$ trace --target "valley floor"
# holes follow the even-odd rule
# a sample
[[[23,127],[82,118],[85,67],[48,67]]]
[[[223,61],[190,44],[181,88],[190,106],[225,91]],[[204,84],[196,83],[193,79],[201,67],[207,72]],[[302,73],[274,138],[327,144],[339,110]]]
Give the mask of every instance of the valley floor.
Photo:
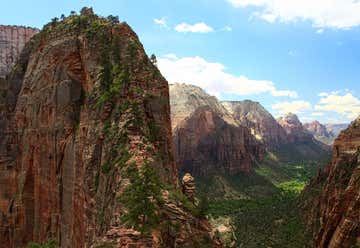
[[[308,236],[300,217],[300,211],[298,205],[298,196],[312,176],[314,176],[318,170],[326,164],[326,161],[316,161],[282,162],[276,161],[274,154],[269,153],[262,163],[256,166],[254,171],[250,174],[241,174],[234,176],[218,175],[211,177],[206,177],[198,178],[197,182],[199,194],[206,194],[209,199],[208,215],[217,233],[224,242],[227,247],[278,247],[282,248],[311,247],[310,237]]]

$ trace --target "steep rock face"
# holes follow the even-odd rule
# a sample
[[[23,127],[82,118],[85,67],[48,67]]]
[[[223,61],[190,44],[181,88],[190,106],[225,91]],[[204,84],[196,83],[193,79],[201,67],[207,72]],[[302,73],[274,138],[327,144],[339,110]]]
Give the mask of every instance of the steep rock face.
[[[94,15],[90,9],[84,9],[82,16],[73,15],[60,22],[52,22],[28,44],[8,80],[0,81],[0,87],[6,94],[1,95],[0,107],[0,243],[5,247],[23,247],[28,241],[44,242],[48,239],[55,239],[61,247],[89,247],[103,240],[110,240],[115,246],[128,247],[159,247],[158,243],[151,239],[142,241],[130,230],[126,230],[119,217],[126,210],[117,199],[129,183],[125,171],[132,166],[141,167],[146,159],[155,168],[162,181],[177,188],[177,174],[172,153],[168,84],[148,58],[136,35],[126,23],[114,23]],[[179,232],[173,235],[172,245],[191,247],[195,233],[197,238],[207,237],[211,242],[206,221],[197,219],[182,209],[180,205],[168,200],[168,204],[177,209],[177,221],[180,225]],[[164,219],[171,218],[165,205]]]
[[[235,174],[241,172],[249,172],[252,164],[255,160],[261,158],[264,150],[262,145],[251,134],[248,128],[241,126],[215,97],[210,96],[200,88],[195,86],[183,84],[174,84],[170,86],[170,100],[173,131],[173,139],[175,151],[176,162],[182,172],[189,172],[194,175],[208,175],[212,173],[224,173]]]
[[[249,128],[254,136],[261,142],[265,144],[267,148],[273,149],[279,147],[279,145],[286,143],[287,139],[285,131],[273,117],[260,103],[249,100],[245,100],[243,101],[226,101],[222,102],[223,105],[241,125]]]
[[[241,172],[249,172],[252,166],[252,162],[257,158],[262,157],[262,146],[253,138],[248,129],[240,126],[235,126],[228,123],[209,107],[205,106],[199,108],[189,117],[180,123],[174,130],[174,136],[175,152],[177,164],[182,166],[182,171],[197,175],[208,175],[212,173],[222,173],[235,174]]]
[[[222,105],[217,99],[217,98],[208,94],[201,88],[193,85],[176,83],[169,85],[170,95],[171,117],[173,130],[182,120],[188,117],[200,107],[204,106],[208,106],[221,116],[225,118],[230,119],[231,118],[226,110]]]
[[[0,25],[0,77],[5,77],[10,71],[12,67],[15,63],[17,59],[25,45],[33,36],[39,32],[39,30],[34,28],[18,26],[14,26]]]
[[[311,182],[304,191],[303,196],[305,219],[310,228],[313,232],[316,247],[328,247],[332,248],[343,247],[355,247],[360,244],[360,117],[358,117],[346,130],[342,131],[334,143],[332,160],[329,166],[315,178]]]
[[[305,129],[313,135],[316,139],[325,144],[330,145],[332,144],[336,137],[335,134],[328,130],[326,126],[317,121],[314,121],[310,123],[306,123],[303,125]]]
[[[312,135],[308,132],[307,132],[298,118],[295,114],[290,113],[282,117],[281,116],[278,120],[279,124],[284,128],[287,134],[289,143],[290,142],[300,142],[305,141],[312,138]]]

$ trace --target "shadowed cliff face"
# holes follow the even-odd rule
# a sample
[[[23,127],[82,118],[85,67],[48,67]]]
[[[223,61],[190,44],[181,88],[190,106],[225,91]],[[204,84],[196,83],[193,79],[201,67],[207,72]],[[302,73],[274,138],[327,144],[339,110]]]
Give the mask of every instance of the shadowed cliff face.
[[[225,121],[215,112],[209,106],[205,106],[197,109],[193,114],[178,125],[174,131],[174,136],[175,152],[178,165],[182,165],[181,170],[187,172],[198,175],[208,175],[213,173],[217,174],[222,173],[227,173],[231,175],[241,172],[250,172],[252,167],[252,163],[257,158],[262,156],[261,146],[253,139],[248,129],[240,126],[231,125]]]
[[[346,130],[342,131],[334,143],[332,159],[331,164],[315,178],[311,182],[305,189],[302,197],[304,204],[304,213],[305,219],[313,233],[315,238],[315,247],[329,247],[333,248],[342,247],[356,247],[360,242],[360,117],[358,117]]]
[[[172,152],[168,83],[147,57],[137,36],[126,23],[114,23],[96,16],[88,9],[83,15],[69,17],[61,22],[50,23],[27,45],[17,65],[7,81],[1,80],[0,88],[7,93],[0,100],[0,243],[8,247],[20,247],[33,240],[39,242],[54,239],[63,247],[85,247],[105,238],[123,247],[143,247],[148,243],[123,226],[119,217],[125,210],[118,200],[129,180],[124,176],[125,170],[132,166],[142,167],[145,159],[151,162],[163,183],[177,187],[177,175]],[[175,218],[186,216],[194,222],[188,223],[186,218],[180,225],[193,227],[194,236],[208,235],[208,228],[205,222],[194,227],[196,219],[173,204],[172,208]],[[180,228],[183,243],[191,242],[188,232]],[[150,240],[150,245],[155,247],[159,245]]]

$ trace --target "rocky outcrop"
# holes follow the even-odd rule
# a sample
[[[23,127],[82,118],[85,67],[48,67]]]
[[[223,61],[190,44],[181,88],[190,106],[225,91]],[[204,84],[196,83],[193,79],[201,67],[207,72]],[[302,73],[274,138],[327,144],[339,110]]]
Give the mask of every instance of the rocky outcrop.
[[[287,139],[285,131],[273,117],[260,103],[249,100],[242,101],[226,101],[222,102],[223,105],[231,114],[242,126],[247,127],[251,130],[252,135],[254,135],[256,139],[263,143],[269,149],[274,149],[278,148],[282,144],[287,143]]]
[[[306,130],[298,118],[296,114],[289,113],[283,117],[280,117],[278,120],[279,124],[283,127],[286,132],[288,139],[289,142],[301,142],[306,141],[313,138],[313,136],[308,132]]]
[[[40,31],[34,28],[19,26],[14,26],[0,25],[0,77],[5,77],[10,71],[13,65],[14,65],[26,43],[36,34]]]
[[[305,129],[309,132],[319,141],[323,143],[328,145],[332,145],[333,141],[335,140],[336,136],[335,134],[328,130],[326,126],[317,121],[314,121],[310,123],[306,123],[303,125]]]
[[[188,173],[187,173],[183,176],[182,181],[182,190],[185,195],[193,202],[194,202],[196,193],[196,189],[195,182],[194,178]]]
[[[315,178],[311,182],[306,188],[302,196],[302,200],[304,205],[304,218],[315,239],[315,246],[323,248],[328,247],[330,248],[355,247],[360,244],[360,117],[358,117],[346,130],[342,131],[334,143],[332,160],[328,167]]]
[[[23,247],[29,240],[42,243],[49,239],[57,240],[59,247],[91,247],[103,241],[110,240],[114,247],[159,247],[157,240],[163,236],[160,227],[152,232],[152,237],[142,241],[134,231],[125,227],[120,217],[127,210],[118,199],[129,184],[126,171],[130,168],[141,168],[144,163],[150,163],[163,183],[172,188],[178,188],[177,173],[172,152],[172,146],[168,84],[148,58],[137,36],[126,23],[119,23],[113,18],[106,19],[94,15],[90,9],[84,8],[81,15],[72,15],[60,22],[55,20],[45,26],[27,45],[7,80],[0,79],[0,89],[6,94],[1,94],[0,106],[0,244],[4,247]],[[193,240],[198,239],[213,243],[205,220],[199,220],[179,205],[177,209],[177,217],[185,220],[176,222],[181,229],[173,235],[182,239],[161,245],[181,247],[180,243],[194,248]],[[165,205],[161,210],[161,222],[166,223],[171,217]]]

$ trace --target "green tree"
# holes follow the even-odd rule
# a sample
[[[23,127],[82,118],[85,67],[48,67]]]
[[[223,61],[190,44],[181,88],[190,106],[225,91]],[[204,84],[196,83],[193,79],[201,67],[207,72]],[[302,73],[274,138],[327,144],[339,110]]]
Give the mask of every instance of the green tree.
[[[151,64],[157,65],[157,59],[155,55],[156,54],[152,54],[150,58],[150,61],[153,63]]]
[[[124,204],[128,211],[122,216],[122,220],[129,226],[139,231],[143,234],[145,234],[157,225],[159,224],[159,210],[163,202],[161,190],[162,186],[158,176],[156,172],[149,162],[145,161],[141,169],[139,171],[136,166],[132,166],[130,170],[128,170],[128,175],[131,183],[125,190],[120,200]]]

